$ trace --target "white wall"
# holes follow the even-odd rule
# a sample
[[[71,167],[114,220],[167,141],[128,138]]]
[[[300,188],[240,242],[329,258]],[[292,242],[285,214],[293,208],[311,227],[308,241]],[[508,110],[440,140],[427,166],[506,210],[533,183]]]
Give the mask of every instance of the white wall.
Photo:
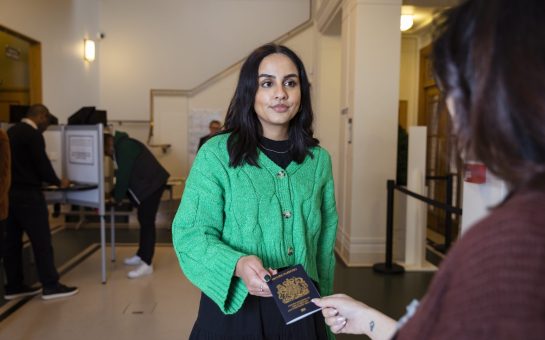
[[[43,101],[62,122],[80,107],[86,105],[94,105],[107,110],[110,119],[149,120],[149,90],[159,88],[190,89],[238,61],[259,45],[279,37],[309,18],[309,0],[122,0],[60,0],[52,1],[30,0],[0,0],[0,24],[42,43]],[[97,41],[97,58],[91,65],[82,60],[83,38],[97,39],[98,33],[105,33],[105,38]]]
[[[190,89],[241,60],[256,47],[280,37],[309,19],[310,0],[158,0],[154,1],[136,0],[0,0],[0,24],[42,43],[43,101],[62,123],[80,107],[92,105],[107,110],[109,120],[150,120],[150,89]],[[187,156],[187,115],[193,109],[211,109],[225,112],[234,90],[239,69],[192,98],[160,97],[155,101],[155,114],[154,143],[169,143],[173,147],[165,153],[155,148],[151,149],[173,176],[186,176],[191,165]],[[296,51],[304,62],[312,81],[314,60],[313,41],[309,30],[289,38],[285,43]],[[147,142],[149,128],[147,124],[126,124],[114,126],[142,141]],[[83,38],[96,39],[97,57],[93,63],[83,62]],[[99,33],[104,33],[104,39],[98,40]]]
[[[100,104],[98,83],[100,59],[91,64],[86,63],[83,59],[83,39],[92,36],[98,29],[98,0],[59,0],[53,1],[31,0],[0,0],[0,24],[10,29],[40,42],[42,49],[42,63],[43,103],[59,118],[60,122],[65,122],[66,118],[82,106]]]
[[[99,58],[102,59],[100,84],[102,103],[112,117],[119,119],[149,119],[149,105],[148,98],[150,89],[191,89],[238,61],[259,45],[273,40],[309,19],[309,0],[263,0],[259,1],[237,0],[101,0],[100,30],[105,33],[105,38],[99,42]]]
[[[313,84],[313,108],[315,112],[315,135],[320,140],[320,144],[329,151],[332,159],[333,169],[333,174],[335,183],[339,183],[339,142],[340,138],[341,110],[340,98],[341,94],[341,53],[342,43],[341,36],[336,36],[320,35],[316,33],[316,47],[315,74]]]
[[[373,263],[384,260],[386,212],[386,180],[395,178],[400,65],[400,53],[401,35],[399,29],[400,0],[384,0],[379,3],[371,0],[350,0],[343,3],[342,13],[343,57],[342,80],[343,84],[341,97],[342,105],[348,108],[347,116],[353,119],[351,145],[346,138],[341,155],[341,212],[339,241],[337,246],[344,261],[350,265],[360,265]]]

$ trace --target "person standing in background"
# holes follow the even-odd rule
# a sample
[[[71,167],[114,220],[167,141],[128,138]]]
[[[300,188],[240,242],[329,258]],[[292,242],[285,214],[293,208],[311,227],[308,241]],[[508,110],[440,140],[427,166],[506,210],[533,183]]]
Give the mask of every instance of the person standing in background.
[[[221,130],[221,124],[222,123],[217,120],[211,120],[209,124],[209,134],[200,138],[198,147],[198,151],[206,141],[216,134]]]
[[[42,299],[46,300],[71,296],[78,292],[78,288],[65,286],[59,282],[59,275],[55,267],[47,204],[41,189],[44,182],[65,188],[70,184],[66,179],[60,180],[57,176],[46,153],[44,138],[42,134],[48,127],[50,120],[50,114],[48,108],[41,104],[35,104],[30,107],[26,117],[7,131],[10,143],[12,184],[9,195],[9,212],[6,231],[6,249],[4,259],[7,283],[5,289],[5,300],[26,296],[35,295],[42,291]],[[22,258],[22,241],[23,231],[28,235],[33,251],[39,278],[42,285],[42,289],[29,287],[24,284]]]
[[[11,183],[11,156],[10,152],[9,139],[7,134],[4,130],[0,128],[0,257],[3,257],[4,251],[4,241],[6,220],[8,215],[9,201],[9,191]]]
[[[114,160],[116,182],[113,192],[113,198],[115,202],[120,203],[127,196],[137,208],[137,215],[140,228],[139,248],[135,255],[124,260],[125,265],[138,266],[127,274],[132,279],[152,274],[153,270],[152,261],[154,253],[156,234],[156,217],[162,195],[168,179],[169,174],[144,144],[137,140],[129,137],[127,133],[116,131],[115,136],[104,134],[104,153]]]

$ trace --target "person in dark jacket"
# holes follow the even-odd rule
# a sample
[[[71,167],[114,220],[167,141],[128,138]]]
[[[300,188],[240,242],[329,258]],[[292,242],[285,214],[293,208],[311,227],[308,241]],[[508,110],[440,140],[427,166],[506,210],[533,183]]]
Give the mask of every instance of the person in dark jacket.
[[[59,275],[55,267],[47,205],[41,189],[44,182],[66,188],[69,184],[68,180],[60,180],[57,176],[46,153],[44,140],[42,132],[46,130],[49,123],[50,114],[48,108],[40,104],[35,104],[30,107],[26,117],[7,131],[10,140],[11,162],[11,186],[9,194],[9,210],[6,231],[6,247],[4,261],[7,283],[5,287],[5,300],[13,299],[25,296],[35,295],[42,291],[42,298],[46,300],[74,295],[79,291],[76,287],[69,287],[59,283]],[[24,231],[28,235],[33,251],[39,278],[43,288],[32,288],[24,284],[22,260],[22,237]]]
[[[221,131],[221,122],[217,120],[211,120],[209,124],[209,134],[206,135],[200,138],[198,147],[197,151],[201,148],[203,144],[216,134]]]
[[[6,220],[8,215],[9,190],[11,183],[11,157],[8,134],[4,130],[0,128],[0,256],[3,256],[4,250],[4,237]]]
[[[136,255],[125,259],[124,264],[138,267],[128,273],[128,278],[136,278],[153,273],[152,261],[155,244],[155,221],[160,202],[169,174],[157,160],[144,144],[137,140],[129,137],[127,133],[116,131],[115,136],[105,133],[105,154],[113,158],[116,168],[115,175],[116,181],[113,193],[113,198],[117,203],[127,196],[137,207],[137,214],[140,227],[140,234],[139,247]]]

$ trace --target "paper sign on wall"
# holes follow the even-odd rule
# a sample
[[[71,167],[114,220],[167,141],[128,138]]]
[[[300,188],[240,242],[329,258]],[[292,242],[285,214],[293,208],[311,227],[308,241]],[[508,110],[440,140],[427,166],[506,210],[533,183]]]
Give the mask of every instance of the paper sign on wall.
[[[93,147],[93,137],[89,136],[69,136],[68,145],[69,155],[69,162],[75,164],[86,164],[93,165],[94,163],[93,154],[94,156]]]

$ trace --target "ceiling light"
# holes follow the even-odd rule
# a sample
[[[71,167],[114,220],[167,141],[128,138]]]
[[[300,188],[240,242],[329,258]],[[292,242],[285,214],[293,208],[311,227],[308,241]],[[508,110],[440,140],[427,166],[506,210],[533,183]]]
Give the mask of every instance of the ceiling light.
[[[414,23],[413,16],[412,14],[402,14],[400,18],[400,30],[403,32],[408,30],[412,27]]]

